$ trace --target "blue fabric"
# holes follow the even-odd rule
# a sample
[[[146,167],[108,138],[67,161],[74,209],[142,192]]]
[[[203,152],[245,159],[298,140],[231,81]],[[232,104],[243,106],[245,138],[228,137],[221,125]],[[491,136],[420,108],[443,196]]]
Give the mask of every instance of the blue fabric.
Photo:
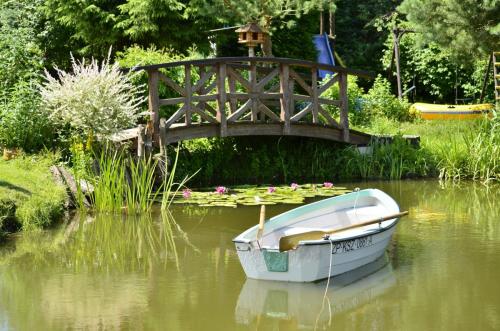
[[[313,41],[318,52],[317,58],[317,62],[320,63],[335,66],[335,62],[332,50],[330,46],[328,35],[325,33],[322,35],[316,35],[313,37]],[[324,79],[328,75],[332,75],[333,73],[329,71],[322,70],[318,70],[318,75],[320,79]]]

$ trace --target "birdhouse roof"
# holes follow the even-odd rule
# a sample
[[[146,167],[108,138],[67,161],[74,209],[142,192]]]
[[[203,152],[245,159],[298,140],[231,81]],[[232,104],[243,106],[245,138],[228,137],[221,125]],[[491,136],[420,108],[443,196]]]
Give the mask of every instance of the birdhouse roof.
[[[251,22],[237,29],[236,32],[251,32],[262,33],[264,32],[257,23],[253,22]]]

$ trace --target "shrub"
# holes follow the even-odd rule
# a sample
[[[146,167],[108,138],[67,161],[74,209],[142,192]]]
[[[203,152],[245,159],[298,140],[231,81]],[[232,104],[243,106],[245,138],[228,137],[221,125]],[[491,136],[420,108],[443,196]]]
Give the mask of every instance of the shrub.
[[[20,81],[14,88],[8,101],[0,105],[0,145],[10,148],[21,148],[28,152],[33,152],[38,151],[45,147],[52,147],[54,143],[53,125],[48,116],[47,112],[40,107],[40,96],[33,83],[27,83]]]
[[[0,12],[0,100],[8,100],[10,92],[18,82],[24,82],[38,79],[39,72],[42,70],[44,61],[43,53],[39,45],[37,27],[40,17],[35,8],[42,2],[39,0],[1,1]]]
[[[134,125],[140,115],[140,105],[145,101],[142,87],[132,84],[130,76],[123,73],[119,68],[118,63],[110,64],[109,59],[103,61],[101,65],[94,59],[89,62],[75,60],[72,56],[72,64],[73,74],[57,69],[57,78],[53,77],[46,71],[46,81],[41,90],[43,104],[50,112],[53,119],[62,124],[69,124],[73,130],[86,134],[109,134]]]
[[[412,119],[412,116],[409,111],[410,104],[405,99],[399,100],[391,91],[391,87],[389,81],[379,75],[376,79],[373,86],[364,97],[364,103],[363,108],[371,117],[378,116],[382,116],[399,121],[408,121]]]
[[[357,85],[357,76],[348,76],[348,93],[349,115],[349,120],[352,125],[358,125],[366,122],[366,114],[363,110],[363,96],[364,92],[362,88]],[[331,99],[338,100],[339,98],[339,84],[335,84],[325,92],[324,96]],[[330,113],[337,117],[339,116],[339,108],[334,106],[326,106]],[[328,77],[324,80],[326,81],[329,79]]]

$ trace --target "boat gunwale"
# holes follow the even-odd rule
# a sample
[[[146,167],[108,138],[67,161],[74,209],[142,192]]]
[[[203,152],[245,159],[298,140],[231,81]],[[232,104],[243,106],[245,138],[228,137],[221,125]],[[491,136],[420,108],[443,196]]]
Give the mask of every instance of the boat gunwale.
[[[306,246],[323,245],[332,243],[336,243],[361,238],[382,233],[388,230],[397,225],[400,219],[401,218],[392,219],[380,223],[387,222],[393,222],[386,226],[377,228],[369,232],[350,236],[341,238],[333,239],[308,240],[300,241],[296,249],[301,246]],[[237,240],[233,238],[233,243],[250,244],[252,240],[245,241],[241,240]],[[279,248],[273,248],[262,246],[261,249],[269,251],[279,251]]]
[[[270,222],[274,220],[279,222],[279,218],[283,217],[289,214],[299,211],[303,211],[312,208],[317,205],[326,204],[330,201],[341,198],[345,199],[346,197],[362,193],[366,194],[368,196],[374,197],[380,201],[387,200],[392,202],[396,205],[398,213],[400,209],[398,204],[393,198],[383,191],[376,188],[367,188],[362,190],[350,192],[345,194],[324,199],[300,206],[274,216],[266,220],[266,222]],[[233,243],[250,244],[255,240],[251,239],[243,238],[249,233],[256,230],[258,228],[258,224],[249,228],[238,235],[232,240]],[[351,239],[335,239],[334,242],[339,241],[349,240]],[[392,227],[392,224],[391,224],[383,228],[383,229]],[[356,235],[351,238],[363,236],[365,235]],[[392,223],[396,224],[398,221],[398,219]],[[310,240],[303,242],[311,242]],[[326,243],[330,243],[329,239]],[[388,222],[393,220],[383,221]],[[381,231],[377,231],[376,233]],[[345,237],[350,238],[352,237]]]

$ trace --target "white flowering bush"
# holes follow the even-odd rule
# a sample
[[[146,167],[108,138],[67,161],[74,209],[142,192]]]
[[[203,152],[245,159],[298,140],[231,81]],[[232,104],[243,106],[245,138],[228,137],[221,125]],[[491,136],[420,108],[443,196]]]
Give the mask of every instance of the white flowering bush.
[[[46,70],[45,75],[46,81],[41,87],[42,102],[49,111],[53,120],[61,124],[69,124],[72,128],[84,133],[106,135],[134,125],[141,114],[141,105],[145,100],[143,87],[132,84],[130,75],[123,73],[120,69],[118,63],[110,64],[109,57],[100,64],[93,58],[89,63],[84,59],[80,61],[76,60],[72,57],[72,73],[56,68],[57,76],[53,77]]]

